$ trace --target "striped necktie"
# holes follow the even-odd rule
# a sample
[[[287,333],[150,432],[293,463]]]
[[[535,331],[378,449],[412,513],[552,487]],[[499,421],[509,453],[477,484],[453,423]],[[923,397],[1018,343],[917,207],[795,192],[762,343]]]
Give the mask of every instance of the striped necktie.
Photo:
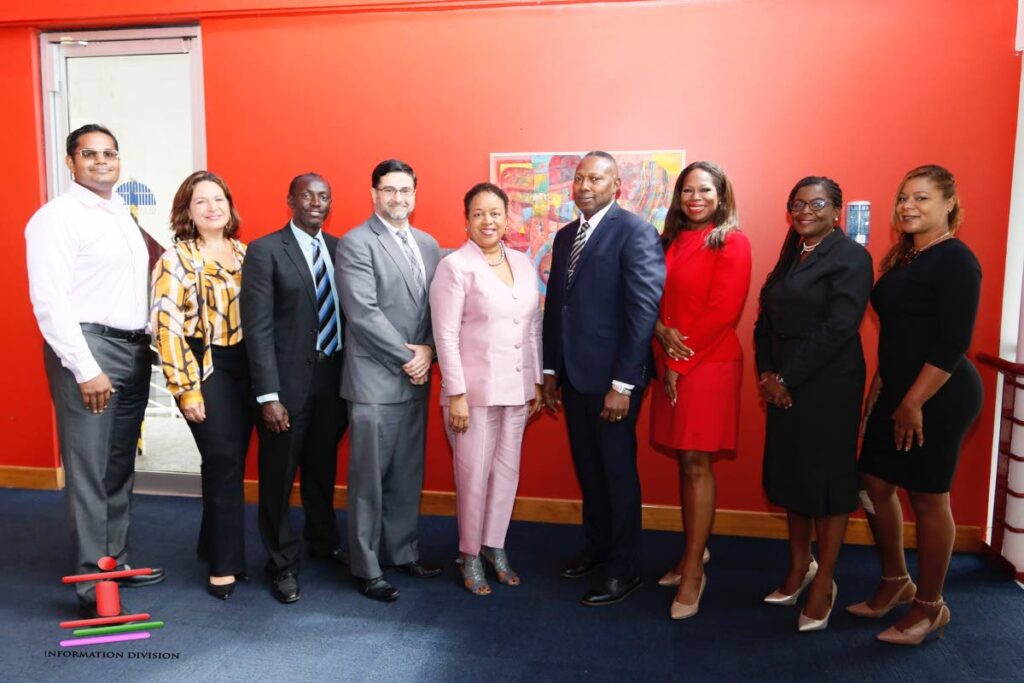
[[[574,240],[569,257],[567,278],[567,282],[570,286],[574,279],[581,253],[585,245],[590,226],[589,222],[583,222],[580,227]]]
[[[339,347],[339,333],[335,299],[328,276],[326,264],[321,251],[319,240],[315,240],[313,247],[313,263],[319,324],[317,340],[317,348],[326,355],[331,355]]]
[[[409,242],[407,230],[399,230],[395,233],[401,241],[404,254],[414,274],[416,282],[418,286],[417,293],[421,295],[425,288],[425,278],[419,262],[416,257]]]

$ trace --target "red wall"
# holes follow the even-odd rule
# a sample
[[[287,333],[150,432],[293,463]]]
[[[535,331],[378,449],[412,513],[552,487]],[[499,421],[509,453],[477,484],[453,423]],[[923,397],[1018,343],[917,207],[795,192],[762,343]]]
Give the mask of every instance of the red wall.
[[[688,160],[713,159],[726,166],[736,187],[743,224],[754,245],[754,287],[739,329],[748,349],[758,287],[774,260],[786,227],[783,205],[791,184],[808,173],[837,178],[849,199],[871,199],[875,213],[872,253],[877,262],[890,242],[884,220],[902,172],[925,161],[948,165],[960,178],[967,219],[962,235],[981,260],[986,275],[974,350],[997,350],[1020,63],[1013,51],[1015,2],[968,3],[750,0],[743,2],[653,4],[617,3],[430,12],[258,17],[210,16],[202,20],[209,164],[231,182],[249,240],[277,228],[288,219],[283,197],[290,177],[313,168],[330,179],[336,195],[330,230],[340,234],[369,215],[369,172],[378,160],[398,155],[416,167],[421,183],[414,223],[434,233],[443,246],[456,246],[464,236],[459,199],[468,186],[487,177],[489,151],[686,148]],[[0,30],[6,92],[17,105],[2,113],[22,166],[6,181],[32,185],[20,193],[4,234],[18,258],[7,278],[25,329],[29,329],[20,239],[24,220],[38,202],[38,178],[24,179],[24,168],[38,174],[38,151],[21,147],[37,137],[34,44],[23,30]],[[4,355],[27,374],[22,395],[0,399],[0,417],[46,435],[0,456],[0,464],[51,465],[49,417],[36,333],[4,338]],[[744,381],[743,428],[738,455],[717,463],[720,508],[766,510],[759,484],[764,413],[758,404],[751,361]],[[520,495],[578,498],[562,422],[546,416],[527,430]],[[984,524],[993,415],[990,400],[965,448],[954,493],[954,509],[960,524]],[[672,463],[644,445],[640,454],[645,502],[677,503],[676,475]],[[438,409],[431,413],[426,489],[451,490],[451,466]],[[870,317],[863,330],[868,348],[875,344],[876,321]],[[994,396],[994,374],[983,369],[988,397]],[[646,414],[640,436],[647,442]]]
[[[5,358],[0,396],[0,428],[4,437],[0,450],[0,465],[54,467],[58,464],[49,394],[42,362],[42,343],[29,302],[24,240],[24,229],[27,221],[45,199],[45,173],[42,156],[42,123],[37,34],[30,29],[2,29],[0,35],[0,92],[4,93],[4,104],[0,112],[8,163],[2,164],[0,176],[4,209],[0,232],[0,251],[9,255],[0,279],[3,290],[4,313],[0,318],[0,357]]]

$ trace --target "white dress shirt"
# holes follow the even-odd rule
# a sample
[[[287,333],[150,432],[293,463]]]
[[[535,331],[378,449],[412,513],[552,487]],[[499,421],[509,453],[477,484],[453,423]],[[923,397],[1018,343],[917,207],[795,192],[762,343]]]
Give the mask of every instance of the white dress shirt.
[[[388,229],[394,240],[405,255],[405,250],[402,239],[398,235],[404,230],[408,239],[408,243],[414,256],[418,263],[419,269],[419,276],[420,282],[426,292],[425,271],[425,267],[423,259],[414,236],[411,231],[411,226],[407,225],[401,229],[394,226],[378,214],[376,215]]]
[[[148,251],[139,229],[116,191],[108,201],[75,182],[68,190],[39,209],[28,222],[25,232],[31,303],[42,335],[65,367],[72,372],[77,382],[84,383],[102,373],[87,344],[79,323],[96,323],[123,330],[143,330],[148,323]]]
[[[613,204],[614,200],[598,211],[591,218],[585,219],[581,214],[580,219],[580,230],[584,222],[588,223],[590,227],[584,232],[583,243],[584,248],[596,230],[598,226]],[[635,388],[633,385],[622,382],[618,380],[612,380],[612,387],[618,391],[622,390],[631,391]],[[542,371],[546,375],[556,375],[555,369],[546,368]]]

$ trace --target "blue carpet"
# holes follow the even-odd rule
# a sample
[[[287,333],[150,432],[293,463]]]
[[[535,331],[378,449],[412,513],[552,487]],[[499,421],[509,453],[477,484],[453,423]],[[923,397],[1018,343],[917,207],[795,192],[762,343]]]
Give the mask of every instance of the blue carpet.
[[[873,636],[891,621],[859,620],[837,609],[827,631],[800,635],[794,630],[799,608],[764,607],[759,601],[784,575],[788,554],[782,541],[713,537],[707,587],[699,616],[679,623],[667,619],[673,589],[656,587],[655,581],[677,558],[681,536],[664,532],[644,532],[644,588],[623,604],[597,610],[577,604],[589,581],[559,578],[557,569],[579,547],[578,527],[514,522],[506,545],[524,584],[517,589],[493,584],[494,595],[479,599],[461,588],[453,561],[457,551],[455,519],[429,516],[421,520],[421,555],[445,567],[441,578],[425,580],[387,573],[403,594],[395,604],[380,604],[359,596],[346,572],[319,562],[307,562],[301,573],[302,599],[291,606],[274,602],[261,569],[265,558],[255,530],[255,507],[247,509],[249,582],[241,584],[228,602],[217,601],[205,593],[205,567],[193,558],[200,513],[199,499],[136,496],[132,532],[132,562],[137,566],[164,566],[169,579],[157,586],[122,590],[122,599],[134,612],[147,611],[168,625],[149,640],[77,649],[90,658],[61,656],[59,621],[76,618],[74,593],[58,581],[67,570],[70,554],[61,493],[0,489],[0,525],[4,540],[0,563],[4,587],[0,608],[0,681],[467,681],[473,679],[511,681],[805,681],[1024,681],[1024,592],[980,556],[959,553],[953,560],[945,592],[954,617],[945,637],[911,649],[877,643]],[[843,551],[838,572],[839,607],[866,598],[878,578],[873,549],[848,545]],[[293,510],[293,523],[301,529],[301,511]]]

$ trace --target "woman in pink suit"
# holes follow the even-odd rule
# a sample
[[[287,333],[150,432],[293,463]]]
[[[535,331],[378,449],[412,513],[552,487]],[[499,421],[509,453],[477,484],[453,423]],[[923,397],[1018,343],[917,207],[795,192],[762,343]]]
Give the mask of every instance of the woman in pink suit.
[[[477,596],[490,594],[481,558],[492,567],[500,584],[518,586],[519,578],[512,569],[503,548],[518,484],[521,443],[525,425],[541,406],[542,371],[540,359],[541,316],[536,272],[527,255],[503,246],[507,220],[508,196],[498,187],[487,182],[471,187],[464,200],[468,241],[439,263],[429,292],[435,343],[442,376],[441,395],[448,436],[453,449],[460,547],[459,564],[465,587]]]

